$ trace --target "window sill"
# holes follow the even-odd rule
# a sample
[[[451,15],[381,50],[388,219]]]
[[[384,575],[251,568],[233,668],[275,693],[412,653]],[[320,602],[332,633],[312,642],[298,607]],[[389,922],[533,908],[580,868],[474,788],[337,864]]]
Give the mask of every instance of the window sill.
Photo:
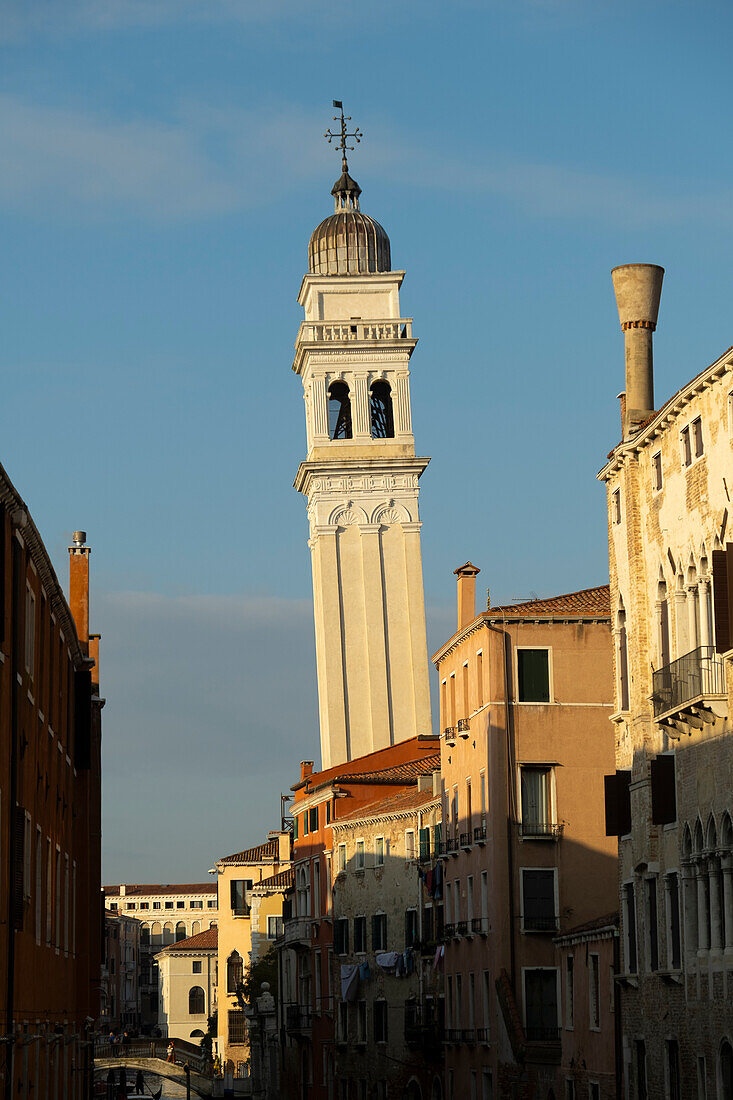
[[[659,969],[657,973],[661,979],[672,984],[682,984],[684,979],[682,969],[669,969],[665,970]]]
[[[631,714],[630,710],[620,710],[610,716],[610,721],[617,724],[630,719]]]
[[[638,978],[638,974],[634,973],[621,973],[615,975],[615,980],[620,984],[630,988],[638,988],[639,984]]]

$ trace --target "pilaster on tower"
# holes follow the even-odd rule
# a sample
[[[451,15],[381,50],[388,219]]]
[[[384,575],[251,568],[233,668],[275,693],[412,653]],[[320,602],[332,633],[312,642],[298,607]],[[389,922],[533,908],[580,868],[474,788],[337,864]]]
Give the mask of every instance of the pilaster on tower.
[[[298,300],[305,312],[296,343],[293,369],[302,379],[306,414],[307,458],[299,467],[294,486],[307,498],[312,564],[322,766],[326,768],[432,730],[431,723],[417,484],[430,459],[415,456],[410,406],[409,363],[417,342],[412,335],[412,319],[400,317],[399,293],[405,272],[391,270],[390,242],[383,228],[359,209],[360,188],[350,176],[344,159],[344,172],[333,188],[335,212],[312,233],[309,250],[310,269],[303,279]]]

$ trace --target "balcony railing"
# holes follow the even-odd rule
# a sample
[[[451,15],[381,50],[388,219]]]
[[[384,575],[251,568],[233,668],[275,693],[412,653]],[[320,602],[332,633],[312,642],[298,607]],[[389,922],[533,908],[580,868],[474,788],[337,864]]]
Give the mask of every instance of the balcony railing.
[[[561,1031],[559,1027],[552,1027],[528,1025],[525,1029],[525,1034],[528,1041],[533,1042],[556,1042],[560,1040]]]
[[[672,710],[680,709],[693,700],[706,696],[724,696],[726,692],[724,661],[711,646],[701,646],[652,674],[653,688],[652,699],[655,718]]]
[[[283,932],[280,942],[283,946],[299,944],[306,944],[310,943],[312,937],[310,920],[301,918],[292,918],[283,922]]]
[[[462,1033],[461,1029],[453,1028],[446,1028],[444,1031],[444,1038],[447,1043],[456,1043],[460,1042]]]
[[[454,936],[459,937],[467,935],[468,929],[468,921],[458,921],[454,926]]]
[[[481,844],[486,841],[486,829],[485,825],[480,825],[482,826],[475,827],[473,831],[473,835],[474,843]]]
[[[476,1040],[475,1028],[464,1028],[461,1032],[461,1041],[472,1046]]]
[[[443,732],[444,739],[449,746],[452,746],[456,744],[455,728],[451,726],[452,727],[446,727]]]
[[[455,925],[452,923],[448,923],[443,925],[440,938],[444,941],[448,941],[455,937]]]
[[[465,739],[469,737],[470,733],[470,726],[468,718],[463,718],[458,720],[457,729],[458,735]]]
[[[285,1007],[285,1019],[286,1029],[291,1032],[302,1032],[310,1029],[312,1025],[312,1009],[308,1006],[297,1004],[287,1004]]]
[[[465,850],[471,849],[472,841],[472,837],[470,831],[469,832],[461,833],[460,836],[460,847]]]
[[[474,917],[471,921],[471,929],[473,933],[485,935],[489,932],[489,921],[487,917]]]
[[[559,840],[562,835],[564,825],[555,823],[532,821],[521,821],[518,826],[520,837],[524,839],[538,839],[555,841]]]
[[[339,321],[306,321],[301,323],[297,343],[355,342],[376,340],[391,341],[412,338],[412,318],[392,318],[384,319]]]
[[[477,1042],[482,1043],[489,1043],[489,1028],[477,1028],[476,1031],[476,1038]]]
[[[553,932],[558,930],[558,920],[557,916],[527,916],[525,915],[523,919],[523,930],[527,932]]]

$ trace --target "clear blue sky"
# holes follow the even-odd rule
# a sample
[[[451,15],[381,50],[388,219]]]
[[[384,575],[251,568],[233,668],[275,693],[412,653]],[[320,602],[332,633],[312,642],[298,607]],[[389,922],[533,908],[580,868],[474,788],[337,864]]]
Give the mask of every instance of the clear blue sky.
[[[607,580],[604,495],[594,476],[618,434],[617,394],[623,384],[623,347],[608,271],[618,262],[651,261],[667,267],[656,345],[657,403],[732,343],[730,238],[733,219],[730,46],[733,24],[731,4],[570,0],[454,0],[450,3],[346,0],[0,0],[0,281],[2,397],[0,459],[28,502],[64,581],[69,533],[85,527],[93,548],[93,627],[103,632],[105,880],[199,880],[217,857],[257,841],[279,816],[279,794],[295,780],[300,758],[319,758],[305,505],[290,485],[304,448],[303,396],[290,368],[309,233],[329,210],[339,159],[321,137],[339,97],[367,136],[350,162],[363,191],[362,204],[390,233],[394,265],[408,270],[401,298],[421,340],[413,360],[413,420],[420,453],[432,455],[421,498],[430,641],[435,648],[453,628],[454,567],[471,557],[494,601],[573,590]]]

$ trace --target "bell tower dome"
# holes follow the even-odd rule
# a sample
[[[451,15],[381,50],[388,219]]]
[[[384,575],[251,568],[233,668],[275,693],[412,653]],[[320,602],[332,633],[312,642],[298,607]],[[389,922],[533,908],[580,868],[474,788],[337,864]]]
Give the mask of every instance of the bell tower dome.
[[[293,369],[302,379],[306,418],[307,456],[299,468],[294,485],[307,499],[312,564],[322,766],[326,768],[431,731],[431,722],[417,484],[430,459],[416,457],[410,410],[409,363],[417,342],[412,335],[412,318],[401,318],[399,294],[405,272],[391,270],[390,241],[382,226],[359,209],[360,188],[348,173],[345,142],[361,133],[348,134],[342,106],[340,114],[341,132],[325,136],[340,139],[343,172],[332,191],[337,209],[315,229],[309,244],[309,270],[303,279],[298,299],[305,315],[296,340]]]

